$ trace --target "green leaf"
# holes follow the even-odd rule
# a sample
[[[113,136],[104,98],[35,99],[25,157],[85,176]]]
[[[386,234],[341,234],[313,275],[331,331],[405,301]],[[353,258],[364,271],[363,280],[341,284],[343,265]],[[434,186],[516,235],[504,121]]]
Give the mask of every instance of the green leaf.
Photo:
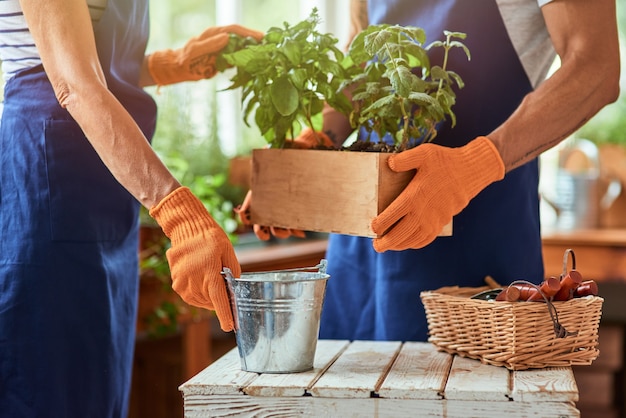
[[[379,55],[382,49],[385,45],[388,39],[392,37],[392,33],[386,30],[381,31],[370,34],[365,37],[364,46],[365,51],[372,56]]]
[[[309,102],[309,114],[312,115],[320,114],[322,111],[324,107],[324,101],[316,97],[313,97]]]
[[[301,55],[301,51],[300,47],[297,42],[292,41],[288,41],[284,43],[283,52],[289,60],[292,65],[296,66],[300,64],[302,56]]]
[[[290,74],[290,78],[292,82],[296,89],[300,90],[304,89],[308,79],[308,72],[303,68],[297,68]]]
[[[420,46],[410,42],[403,42],[404,56],[408,58],[408,63],[409,67],[413,68],[418,67],[425,67],[426,69],[430,69],[430,60],[426,50]]]
[[[418,104],[422,106],[434,106],[438,107],[439,105],[438,101],[434,98],[427,94],[422,92],[414,92],[408,95],[408,99],[412,102]]]
[[[395,106],[397,103],[395,97],[391,96],[386,96],[376,101],[365,109],[364,112],[370,113],[374,113],[383,109],[388,106]]]
[[[444,47],[445,45],[443,41],[442,41],[436,40],[438,41],[435,41],[426,46],[425,50],[431,50],[429,49]]]
[[[439,66],[433,66],[431,69],[431,75],[434,80],[443,80],[447,81],[449,80],[449,76],[447,72],[442,68]]]
[[[404,29],[404,33],[405,32],[414,40],[422,44],[426,41],[426,33],[424,29],[419,27],[410,26],[405,28]]]
[[[458,32],[453,32],[446,30],[444,30],[444,35],[447,37],[463,39],[466,39],[467,35],[466,33]]]
[[[448,71],[448,73],[449,77],[455,81],[458,87],[462,89],[464,87],[464,83],[462,79],[457,73],[452,71]]]
[[[271,86],[271,97],[272,103],[278,112],[284,116],[290,115],[298,109],[299,97],[298,92],[287,75],[285,75],[277,79]]]
[[[450,43],[450,47],[457,47],[463,49],[469,61],[470,59],[471,61],[471,55],[469,50],[466,45],[463,44],[463,43],[456,41],[454,41]]]
[[[412,91],[413,85],[412,77],[417,77],[411,72],[410,68],[403,66],[398,67],[390,73],[389,78],[392,86],[396,93],[397,94],[402,97],[408,97]]]

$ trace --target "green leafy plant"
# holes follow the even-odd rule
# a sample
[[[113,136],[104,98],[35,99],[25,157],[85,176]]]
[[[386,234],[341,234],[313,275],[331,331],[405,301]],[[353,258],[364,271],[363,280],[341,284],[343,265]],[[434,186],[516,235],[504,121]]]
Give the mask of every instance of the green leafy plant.
[[[445,41],[436,41],[424,47],[426,37],[423,29],[418,27],[406,27],[395,25],[382,24],[371,26],[356,36],[350,47],[348,54],[354,65],[363,69],[341,87],[351,87],[354,106],[349,118],[353,127],[363,127],[370,135],[375,132],[380,139],[388,134],[401,151],[406,148],[411,138],[419,139],[421,143],[432,141],[437,134],[437,124],[447,117],[451,118],[452,127],[457,122],[452,108],[456,101],[455,86],[461,89],[464,85],[460,76],[447,68],[449,52],[453,48],[462,48],[469,60],[471,54],[467,48],[459,39],[464,39],[466,35],[462,33],[445,31]],[[444,48],[443,64],[431,66],[428,51],[433,48]]]
[[[351,104],[347,96],[340,91],[340,86],[348,76],[347,70],[342,66],[345,56],[336,46],[338,41],[333,35],[320,33],[316,29],[320,19],[315,8],[306,20],[292,26],[285,22],[283,28],[271,27],[259,43],[242,47],[232,53],[224,53],[225,60],[237,70],[229,89],[242,88],[242,100],[244,104],[244,122],[253,112],[255,122],[265,139],[274,147],[282,147],[287,138],[294,138],[304,125],[319,130],[321,121],[321,113],[325,103],[346,113],[350,111]],[[238,49],[237,45],[230,45],[226,48]]]
[[[237,71],[229,89],[243,88],[244,121],[253,113],[256,124],[267,141],[274,147],[282,147],[286,139],[295,137],[304,125],[319,131],[321,122],[315,119],[322,113],[324,102],[348,117],[353,128],[364,128],[369,134],[367,142],[375,132],[379,138],[390,136],[397,150],[406,149],[412,137],[420,142],[431,141],[436,136],[438,123],[449,117],[454,126],[456,120],[452,108],[456,101],[455,87],[463,88],[463,81],[457,73],[448,68],[448,58],[451,48],[461,48],[470,59],[469,49],[460,41],[466,37],[463,33],[445,31],[445,41],[435,41],[427,46],[423,28],[384,24],[371,26],[356,36],[345,56],[336,46],[337,39],[331,35],[319,33],[316,28],[320,18],[314,8],[309,18],[293,26],[285,23],[283,28],[271,28],[259,44],[252,44],[248,41],[233,39],[228,48],[235,52],[224,54],[224,60]],[[443,62],[439,65],[431,65],[427,52],[433,48],[443,48]]]

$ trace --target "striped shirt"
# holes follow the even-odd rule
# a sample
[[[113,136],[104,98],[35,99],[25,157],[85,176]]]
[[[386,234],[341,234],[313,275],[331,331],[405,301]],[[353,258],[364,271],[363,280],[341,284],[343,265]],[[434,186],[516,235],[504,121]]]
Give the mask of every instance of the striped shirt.
[[[2,73],[5,81],[9,79],[16,73],[21,70],[41,64],[41,59],[26,23],[18,0],[0,0],[0,60],[2,63]],[[107,4],[107,0],[86,0],[88,5],[91,18],[93,23],[97,23],[105,11]]]

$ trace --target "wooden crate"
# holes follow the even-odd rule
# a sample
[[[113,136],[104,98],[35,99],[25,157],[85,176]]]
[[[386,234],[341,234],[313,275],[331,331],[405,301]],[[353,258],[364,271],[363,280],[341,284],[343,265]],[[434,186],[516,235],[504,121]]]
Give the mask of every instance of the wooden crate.
[[[438,351],[431,344],[414,342],[319,340],[313,370],[308,372],[289,374],[256,374],[242,371],[237,348],[232,350],[180,387],[183,394],[185,417],[212,416],[269,415],[316,417],[444,417],[527,417],[532,416],[579,417],[579,412],[575,406],[579,396],[571,368],[563,367],[524,371],[514,371]]]
[[[251,186],[252,192],[251,215],[252,222],[256,224],[313,231],[372,237],[376,236],[370,226],[372,220],[392,202],[406,186],[413,176],[412,172],[396,173],[390,170],[387,164],[388,153],[379,153],[313,150],[275,149],[253,149]],[[451,224],[442,230],[442,235],[451,235]]]

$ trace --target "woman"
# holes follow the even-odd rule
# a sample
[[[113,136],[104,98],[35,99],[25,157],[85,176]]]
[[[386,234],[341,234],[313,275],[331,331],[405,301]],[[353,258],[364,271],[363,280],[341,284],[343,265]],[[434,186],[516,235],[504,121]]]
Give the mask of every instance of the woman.
[[[263,34],[238,26],[210,28],[178,50],[159,51],[144,57],[148,31],[148,0],[6,0],[0,2],[1,56],[6,84],[0,139],[0,415],[14,417],[124,417],[127,413],[131,375],[138,284],[137,233],[139,203],[147,207],[173,243],[168,255],[175,290],[190,304],[216,310],[223,330],[230,331],[233,323],[220,273],[225,266],[239,274],[240,268],[229,239],[190,190],[180,185],[148,145],[154,131],[156,110],[154,102],[140,87],[156,83],[162,85],[214,76],[215,57],[228,41],[229,32],[259,38]]]

